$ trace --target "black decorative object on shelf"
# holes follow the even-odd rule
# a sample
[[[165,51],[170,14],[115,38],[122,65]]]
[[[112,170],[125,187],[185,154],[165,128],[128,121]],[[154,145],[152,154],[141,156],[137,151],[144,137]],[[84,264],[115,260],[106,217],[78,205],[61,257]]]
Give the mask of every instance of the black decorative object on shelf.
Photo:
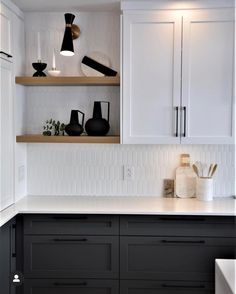
[[[93,118],[89,119],[86,123],[85,125],[85,129],[88,135],[91,136],[102,136],[106,135],[109,131],[110,127],[109,121],[110,111],[110,103],[108,102],[99,101],[95,101],[94,104],[93,114]],[[107,120],[103,118],[102,117],[101,103],[107,103],[108,105],[108,107]]]
[[[33,74],[33,77],[45,77],[46,75],[43,71],[46,69],[47,65],[46,63],[36,62],[38,63],[32,63],[33,68],[37,71]]]
[[[84,113],[78,110],[71,110],[70,124],[69,122],[69,124],[65,126],[65,132],[70,136],[79,136],[83,133],[84,129]],[[78,113],[82,114],[82,122],[83,123],[79,124],[79,120]]]
[[[83,60],[82,58],[82,63],[86,65],[103,74],[106,76],[116,76],[117,74],[117,72],[106,66],[102,64],[87,56],[84,56]]]

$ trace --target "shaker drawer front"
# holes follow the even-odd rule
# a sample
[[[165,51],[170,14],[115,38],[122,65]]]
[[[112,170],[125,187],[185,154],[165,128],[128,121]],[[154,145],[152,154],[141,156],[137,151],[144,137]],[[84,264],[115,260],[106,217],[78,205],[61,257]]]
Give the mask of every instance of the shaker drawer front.
[[[115,236],[59,236],[25,236],[24,253],[24,273],[26,278],[107,278],[117,278],[119,273],[119,244],[119,238]]]
[[[120,246],[120,251],[121,261],[120,265],[121,271],[121,278],[128,279],[141,279],[180,280],[205,281],[214,279],[214,267],[216,258],[223,258],[228,259],[235,258],[235,254],[236,238],[210,238],[170,237],[121,237]]]
[[[51,215],[47,216],[35,215],[28,215],[24,217],[24,234],[43,235],[49,234],[51,235],[58,234],[97,235],[119,235],[119,218],[116,216],[109,216],[103,215],[99,216],[95,215]]]
[[[214,294],[214,284],[212,283],[201,282],[171,281],[154,281],[126,280],[122,280],[120,284],[121,294],[178,294]]]
[[[199,216],[165,216],[122,216],[120,222],[120,234],[123,235],[139,236],[137,235],[150,236],[195,236],[218,237],[236,237],[236,232],[235,228],[236,218],[234,217],[217,217],[209,216],[211,217]]]
[[[77,293],[84,294],[119,294],[119,282],[115,280],[93,280],[63,279],[56,280],[50,279],[26,279],[24,283],[24,294],[79,294]]]

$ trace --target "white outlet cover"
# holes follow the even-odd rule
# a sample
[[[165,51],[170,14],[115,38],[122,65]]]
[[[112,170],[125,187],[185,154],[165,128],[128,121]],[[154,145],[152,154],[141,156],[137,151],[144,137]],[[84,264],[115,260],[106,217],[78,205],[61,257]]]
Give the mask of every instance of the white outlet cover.
[[[134,167],[132,166],[124,166],[123,169],[124,167],[123,171],[124,179],[125,181],[129,181],[134,180]]]

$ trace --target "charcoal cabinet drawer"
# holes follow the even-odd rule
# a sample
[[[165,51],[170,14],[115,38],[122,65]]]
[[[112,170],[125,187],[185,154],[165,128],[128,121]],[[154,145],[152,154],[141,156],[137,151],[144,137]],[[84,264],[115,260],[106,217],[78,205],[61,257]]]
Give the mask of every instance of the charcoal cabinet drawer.
[[[26,278],[104,278],[108,279],[111,278],[115,279],[118,278],[119,272],[119,241],[118,236],[69,236],[56,235],[52,236],[25,236],[24,241],[24,273]]]
[[[119,216],[100,215],[102,216],[94,215],[25,215],[24,218],[24,234],[41,235],[51,235],[64,234],[73,235],[119,235]]]
[[[79,294],[77,293],[84,294],[119,294],[119,280],[99,280],[93,279],[89,280],[79,279],[26,279],[24,285],[24,294]]]
[[[120,220],[120,234],[126,236],[124,235],[143,236],[194,236],[217,237],[236,237],[236,232],[235,227],[236,221],[236,217],[226,216],[216,216],[182,216],[180,215],[176,216],[160,215],[158,216],[122,216]]]
[[[194,237],[120,237],[120,249],[121,263],[120,261],[121,275],[121,279],[140,279],[175,280],[204,281],[209,281],[214,279],[214,266],[216,258],[235,259],[236,238],[216,238]]]

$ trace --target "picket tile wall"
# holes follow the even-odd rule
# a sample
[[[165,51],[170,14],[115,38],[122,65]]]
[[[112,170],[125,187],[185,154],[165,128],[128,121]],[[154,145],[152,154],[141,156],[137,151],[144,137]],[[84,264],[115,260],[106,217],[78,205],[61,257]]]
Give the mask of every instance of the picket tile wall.
[[[174,178],[174,173],[179,164],[179,155],[182,153],[190,153],[192,162],[199,160],[205,162],[215,162],[220,166],[215,176],[214,190],[216,197],[225,197],[235,195],[234,146],[226,145],[154,145],[91,145],[87,144],[83,145],[71,144],[28,144],[28,195],[77,195],[100,196],[162,196],[163,192],[163,179],[168,178]],[[123,165],[134,166],[134,180],[123,180]]]

